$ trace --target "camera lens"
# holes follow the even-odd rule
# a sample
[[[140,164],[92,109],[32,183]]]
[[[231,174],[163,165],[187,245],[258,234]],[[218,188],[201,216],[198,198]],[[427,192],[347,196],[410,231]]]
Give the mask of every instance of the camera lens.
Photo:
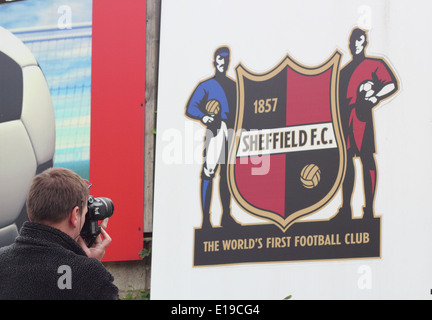
[[[114,212],[114,205],[111,199],[102,197],[98,197],[100,198],[96,198],[96,200],[99,200],[104,204],[105,208],[103,218],[100,219],[104,219],[112,216]]]
[[[103,197],[99,197],[97,198],[93,198],[91,202],[89,198],[89,208],[90,210],[90,206],[92,211],[95,218],[95,219],[100,220],[111,217],[113,215],[114,211],[114,206],[112,200],[108,198]]]

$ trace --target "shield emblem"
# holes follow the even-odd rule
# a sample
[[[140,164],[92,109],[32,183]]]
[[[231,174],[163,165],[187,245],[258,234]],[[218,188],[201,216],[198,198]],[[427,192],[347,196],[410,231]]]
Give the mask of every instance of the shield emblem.
[[[228,171],[229,188],[238,205],[251,215],[271,221],[284,231],[301,218],[309,215],[324,207],[333,198],[341,184],[345,168],[345,147],[341,129],[338,102],[338,82],[341,54],[337,50],[327,62],[315,67],[306,67],[295,61],[289,55],[271,70],[261,74],[252,73],[240,64],[236,67],[238,97],[235,127],[235,136],[229,152]]]

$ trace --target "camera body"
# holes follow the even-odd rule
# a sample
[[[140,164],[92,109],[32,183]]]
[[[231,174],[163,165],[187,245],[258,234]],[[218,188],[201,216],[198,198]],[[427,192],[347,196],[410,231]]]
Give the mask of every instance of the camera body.
[[[84,224],[80,234],[82,238],[89,241],[88,246],[91,246],[101,231],[100,230],[99,221],[103,220],[112,216],[114,212],[114,205],[111,199],[104,197],[100,197],[96,198],[90,195],[87,203],[88,211],[86,215]]]

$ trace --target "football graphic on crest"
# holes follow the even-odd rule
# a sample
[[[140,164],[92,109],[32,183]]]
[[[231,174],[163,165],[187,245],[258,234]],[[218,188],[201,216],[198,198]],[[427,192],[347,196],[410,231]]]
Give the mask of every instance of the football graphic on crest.
[[[314,164],[308,164],[302,169],[300,179],[304,187],[308,189],[311,189],[317,186],[320,180],[321,176],[321,172],[318,166]]]

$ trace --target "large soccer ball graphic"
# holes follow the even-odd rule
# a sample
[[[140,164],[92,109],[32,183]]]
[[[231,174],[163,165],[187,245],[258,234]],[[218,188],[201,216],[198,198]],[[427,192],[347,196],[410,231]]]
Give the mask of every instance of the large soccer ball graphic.
[[[0,27],[0,247],[12,243],[17,235],[20,227],[27,218],[25,207],[25,200],[33,178],[38,173],[52,166],[55,146],[55,123],[53,106],[48,86],[42,71],[30,50],[16,37],[8,31]]]

